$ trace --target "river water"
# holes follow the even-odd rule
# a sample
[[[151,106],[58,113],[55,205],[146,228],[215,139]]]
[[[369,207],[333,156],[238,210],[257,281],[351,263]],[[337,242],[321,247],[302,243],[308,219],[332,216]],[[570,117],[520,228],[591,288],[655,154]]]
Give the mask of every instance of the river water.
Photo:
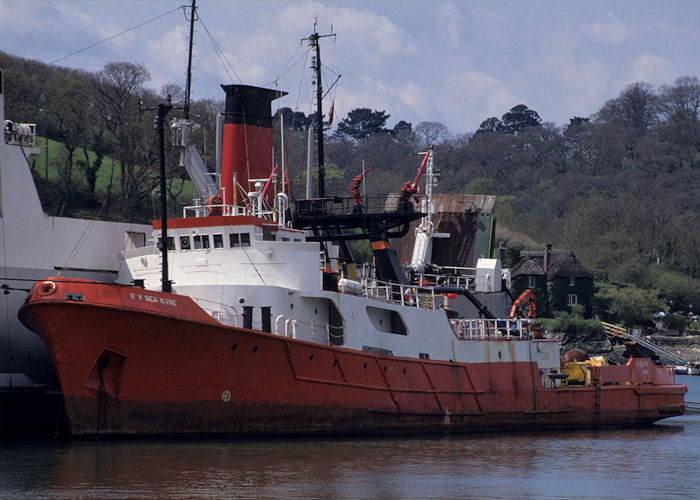
[[[176,441],[46,442],[0,442],[0,498],[52,498],[61,499],[94,498],[492,498],[528,499],[593,498],[638,499],[697,498],[700,493],[700,415],[685,414],[642,429],[620,430],[494,434],[423,438]],[[700,377],[677,376],[677,381],[688,385],[687,401],[700,401]]]

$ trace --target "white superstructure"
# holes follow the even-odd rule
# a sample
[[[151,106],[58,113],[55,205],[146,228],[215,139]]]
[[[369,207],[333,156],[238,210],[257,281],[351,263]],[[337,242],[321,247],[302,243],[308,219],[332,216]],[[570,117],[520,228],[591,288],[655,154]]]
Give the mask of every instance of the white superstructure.
[[[441,288],[383,283],[369,277],[354,281],[342,278],[339,287],[332,285],[338,276],[323,269],[319,243],[306,241],[305,233],[259,217],[241,215],[172,219],[168,222],[169,274],[173,284],[173,292],[191,297],[212,316],[223,323],[318,343],[399,356],[470,362],[537,362],[544,373],[559,370],[558,343],[550,341],[532,341],[527,320],[485,320],[474,318],[449,318],[446,309],[449,303],[446,294],[435,293]],[[136,283],[148,290],[161,290],[161,256],[157,246],[124,251],[125,265],[121,267],[118,282],[124,284]],[[160,231],[156,229],[153,240],[160,241]]]

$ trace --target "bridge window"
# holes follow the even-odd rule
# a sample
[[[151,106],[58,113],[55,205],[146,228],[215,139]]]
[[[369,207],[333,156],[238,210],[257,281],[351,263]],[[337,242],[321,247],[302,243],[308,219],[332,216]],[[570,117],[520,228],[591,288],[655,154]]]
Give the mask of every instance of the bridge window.
[[[167,238],[168,242],[168,250],[175,250],[175,248],[174,237],[169,237]],[[158,250],[162,250],[162,238],[160,238],[159,237],[157,246]]]
[[[180,246],[181,250],[190,250],[191,248],[190,236],[180,236],[179,241],[180,239]]]
[[[223,240],[223,235],[221,234],[214,234],[213,237],[214,248],[222,248],[224,247]]]
[[[230,247],[246,247],[250,246],[250,233],[231,233],[229,236],[230,243]]]
[[[194,248],[197,249],[206,249],[210,248],[210,246],[209,235],[196,235],[193,237],[194,241]]]

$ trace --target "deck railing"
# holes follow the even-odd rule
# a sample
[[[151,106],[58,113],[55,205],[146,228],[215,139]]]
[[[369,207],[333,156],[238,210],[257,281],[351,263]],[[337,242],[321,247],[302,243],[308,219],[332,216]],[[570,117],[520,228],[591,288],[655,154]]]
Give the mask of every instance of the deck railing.
[[[533,330],[534,324],[532,320],[526,319],[451,319],[449,322],[456,337],[460,340],[472,340],[501,338],[509,340],[525,339],[529,339],[533,337]]]
[[[383,281],[370,278],[364,278],[361,280],[362,290],[362,296],[366,298],[370,298],[394,304],[405,306],[428,309],[434,309],[440,305],[436,303],[436,295],[433,286],[417,286]]]

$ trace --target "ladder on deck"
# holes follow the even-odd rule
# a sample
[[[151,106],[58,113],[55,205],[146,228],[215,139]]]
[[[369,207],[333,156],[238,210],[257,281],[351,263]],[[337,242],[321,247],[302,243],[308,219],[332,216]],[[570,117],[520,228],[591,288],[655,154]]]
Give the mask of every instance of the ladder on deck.
[[[651,339],[635,333],[618,325],[602,322],[604,333],[609,337],[616,337],[634,341],[639,345],[652,351],[659,355],[666,358],[676,365],[684,365],[688,362],[675,353],[665,348],[655,341]]]

